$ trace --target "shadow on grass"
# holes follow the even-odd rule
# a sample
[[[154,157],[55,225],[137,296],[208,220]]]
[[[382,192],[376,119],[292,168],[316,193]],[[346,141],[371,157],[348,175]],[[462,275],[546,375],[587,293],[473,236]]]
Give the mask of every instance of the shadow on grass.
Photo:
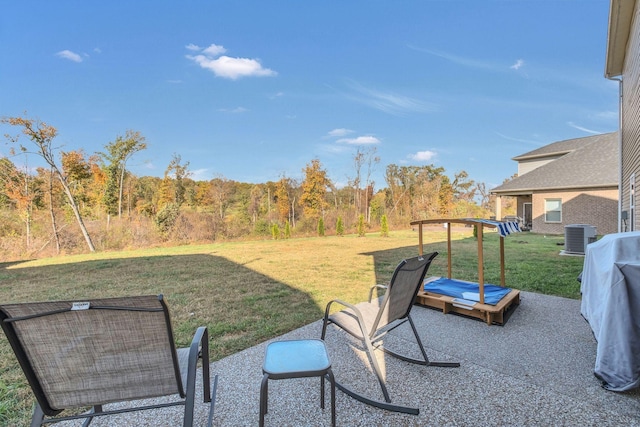
[[[361,254],[373,257],[376,279],[376,283],[388,283],[392,276],[395,269],[402,260],[414,257],[418,255],[418,249],[417,245],[413,245],[385,250],[369,252]],[[438,243],[426,244],[423,246],[425,254],[430,253],[435,251],[439,252],[439,256],[433,261],[427,274],[432,275],[434,269],[439,271],[443,266],[446,275],[446,242],[436,242]]]
[[[207,326],[209,330],[211,359],[214,361],[322,318],[323,312],[308,294],[265,275],[221,257],[207,254],[180,255],[106,259],[36,267],[10,268],[18,263],[3,263],[0,272],[0,303],[58,300],[76,300],[133,295],[163,294],[169,307],[177,346],[188,346],[198,326]],[[3,397],[6,413],[0,415],[8,424],[21,425],[30,416],[33,397],[5,336],[0,334],[0,389],[6,389],[8,395]]]

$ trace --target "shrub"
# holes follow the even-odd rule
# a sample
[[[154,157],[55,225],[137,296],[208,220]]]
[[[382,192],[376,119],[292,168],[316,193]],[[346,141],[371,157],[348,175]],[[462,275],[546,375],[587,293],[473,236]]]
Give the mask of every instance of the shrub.
[[[360,214],[358,220],[357,229],[357,233],[358,237],[364,237],[365,235],[365,226],[364,215],[362,214]]]
[[[386,215],[382,215],[381,220],[381,236],[384,237],[388,237],[389,235],[389,228],[387,219]]]
[[[318,221],[318,226],[317,228],[319,237],[320,236],[325,236],[325,231],[324,222],[322,218],[321,217]]]
[[[339,236],[343,236],[344,234],[344,226],[343,222],[342,217],[339,216],[337,219],[336,228],[336,234]]]
[[[155,218],[155,224],[160,234],[167,239],[179,215],[179,207],[175,204],[168,204],[159,211]]]

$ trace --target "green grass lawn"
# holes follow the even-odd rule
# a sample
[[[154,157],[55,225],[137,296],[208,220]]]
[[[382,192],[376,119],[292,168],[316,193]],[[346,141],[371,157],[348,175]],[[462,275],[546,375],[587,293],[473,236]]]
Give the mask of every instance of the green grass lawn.
[[[370,285],[388,282],[398,261],[418,254],[418,233],[409,230],[391,232],[390,238],[368,233],[366,237],[349,236],[224,243],[93,254],[0,264],[0,303],[51,300],[83,299],[129,295],[164,294],[170,309],[178,346],[188,346],[197,326],[206,325],[209,329],[212,360],[216,360],[320,319],[328,300],[338,298],[354,303],[365,300]],[[505,238],[506,285],[517,289],[579,299],[579,284],[575,279],[582,269],[583,257],[559,256],[563,236],[546,236],[524,233]],[[34,399],[5,337],[0,335],[0,425],[25,425],[31,414]],[[477,281],[477,243],[470,228],[452,229],[452,260],[453,278]],[[438,251],[440,255],[431,266],[428,275],[447,275],[446,233],[439,229],[424,231],[425,252]],[[485,232],[484,246],[485,266],[485,282],[499,284],[499,236],[494,232]]]

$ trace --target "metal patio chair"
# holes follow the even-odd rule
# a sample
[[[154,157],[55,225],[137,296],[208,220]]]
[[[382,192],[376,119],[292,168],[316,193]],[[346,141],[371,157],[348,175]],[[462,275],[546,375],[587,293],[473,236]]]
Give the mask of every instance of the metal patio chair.
[[[343,392],[364,403],[387,410],[417,415],[420,409],[392,404],[383,376],[374,353],[374,347],[404,361],[425,366],[460,367],[458,362],[434,362],[429,360],[410,314],[416,298],[417,293],[423,284],[426,273],[432,261],[439,254],[435,252],[402,261],[396,268],[388,286],[378,285],[371,288],[368,302],[355,305],[339,300],[332,300],[327,304],[323,321],[322,340],[326,337],[327,325],[333,324],[362,341],[383,393],[385,402],[369,398],[346,387],[337,380],[335,385]],[[378,344],[387,334],[407,321],[411,327],[416,343],[420,350],[422,358],[418,359],[403,355],[384,347],[382,343]],[[342,311],[330,314],[331,307],[335,302],[345,307]],[[372,300],[373,292],[377,288],[385,291],[384,296]]]
[[[75,301],[38,302],[0,305],[0,323],[36,398],[36,404],[31,423],[31,427],[69,419],[86,419],[83,426],[88,426],[94,417],[184,404],[184,426],[191,426],[193,422],[196,378],[198,359],[202,361],[203,392],[204,402],[210,402],[208,425],[212,424],[217,376],[210,387],[208,332],[206,326],[198,328],[189,348],[176,349],[167,305],[161,295],[151,295]],[[175,395],[179,395],[168,403],[152,404],[121,409],[103,410],[103,404]],[[58,416],[63,410],[70,409],[75,412],[91,406],[91,411],[74,415]]]

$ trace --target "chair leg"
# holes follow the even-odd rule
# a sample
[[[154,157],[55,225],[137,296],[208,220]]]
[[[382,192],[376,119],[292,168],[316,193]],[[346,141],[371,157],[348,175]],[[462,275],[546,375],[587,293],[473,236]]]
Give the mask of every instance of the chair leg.
[[[429,359],[417,331],[417,329],[410,315],[407,315],[408,319],[418,345],[425,361],[428,365],[430,363]]]
[[[102,405],[96,405],[92,408],[91,413],[93,414],[97,414],[103,412],[103,408]],[[95,417],[91,416],[84,421],[82,427],[88,427]]]
[[[363,340],[365,343],[368,355],[373,367],[377,377],[383,393],[385,401],[389,403],[391,400],[385,384],[383,378],[383,376],[376,357],[375,356],[374,349],[370,339],[366,334]]]
[[[215,408],[216,395],[217,389],[218,379],[218,375],[214,375],[214,381],[213,386],[211,389],[210,402],[210,406],[208,420],[207,427],[211,427],[213,423],[213,419]]]
[[[448,367],[459,367],[461,363],[455,362],[433,362],[429,361],[429,360],[416,328],[414,323],[410,315],[407,315],[410,324],[416,340],[421,351],[427,366]]]
[[[36,401],[36,406],[34,410],[30,427],[37,427],[41,426],[43,421],[44,421],[44,414],[39,404]]]
[[[324,375],[321,375],[320,378],[321,387],[320,394],[320,405],[321,409],[324,409],[325,407],[325,379]]]
[[[261,384],[260,395],[260,403],[259,426],[264,427],[264,421],[265,415],[268,410],[268,382],[269,376],[268,374],[264,374]]]

